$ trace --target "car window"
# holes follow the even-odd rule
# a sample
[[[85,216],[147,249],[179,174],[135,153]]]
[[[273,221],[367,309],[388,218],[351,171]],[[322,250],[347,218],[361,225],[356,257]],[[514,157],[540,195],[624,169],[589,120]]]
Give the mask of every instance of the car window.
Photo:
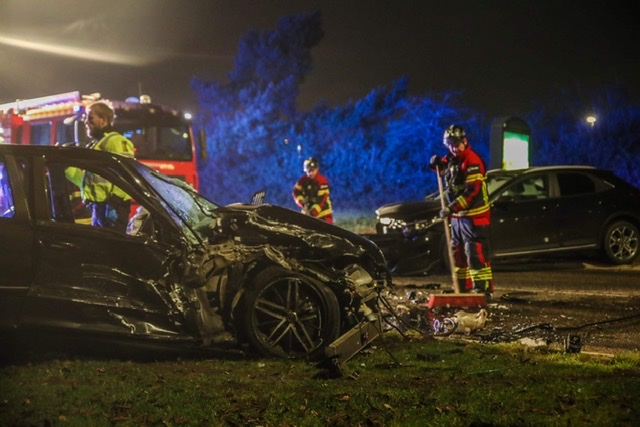
[[[86,175],[91,174],[92,179],[111,183],[99,171],[89,168],[81,168],[68,163],[48,162],[45,167],[43,175],[49,204],[49,218],[54,222],[91,226],[91,212],[83,201],[83,194],[80,188]],[[144,225],[152,221],[146,221],[149,216],[149,212],[144,209],[144,216],[135,216],[136,212],[143,210],[133,201],[130,217],[130,221],[136,220],[136,225],[127,232],[131,235],[143,235]]]
[[[50,121],[45,123],[31,125],[30,130],[30,141],[31,145],[51,145],[50,138],[51,131],[52,125]]]
[[[568,173],[558,173],[557,178],[561,197],[593,193],[597,190],[594,182],[587,174],[566,172]]]
[[[532,176],[518,181],[509,186],[501,193],[501,197],[508,197],[514,201],[537,200],[549,198],[549,190],[548,180],[546,175],[538,175],[536,176]]]
[[[15,214],[14,202],[12,189],[10,180],[7,168],[5,167],[5,163],[4,158],[0,155],[0,218],[12,218]]]
[[[486,181],[487,188],[489,195],[491,195],[506,183],[512,179],[512,176],[507,176],[492,174],[488,174]]]
[[[79,187],[69,180],[65,174],[66,171],[70,170],[70,165],[55,163],[48,163],[43,172],[44,182],[49,204],[49,217],[52,221],[64,223],[90,224],[90,213],[83,203]]]

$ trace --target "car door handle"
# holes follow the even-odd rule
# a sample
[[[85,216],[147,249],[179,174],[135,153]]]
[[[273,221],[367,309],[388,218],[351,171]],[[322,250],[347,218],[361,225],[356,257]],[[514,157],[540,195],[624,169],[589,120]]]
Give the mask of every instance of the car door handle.
[[[39,242],[40,245],[51,249],[62,250],[74,250],[78,249],[78,246],[70,242],[62,241],[53,241],[45,239],[40,239]]]

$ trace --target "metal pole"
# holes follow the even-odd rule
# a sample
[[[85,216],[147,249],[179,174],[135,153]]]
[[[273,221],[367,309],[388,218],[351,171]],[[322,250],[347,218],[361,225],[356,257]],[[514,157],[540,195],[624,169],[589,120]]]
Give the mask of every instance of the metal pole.
[[[455,293],[460,293],[459,284],[455,272],[455,259],[451,242],[452,239],[451,236],[449,217],[443,218],[445,235],[446,239],[447,251],[449,258],[450,271],[451,275],[452,283]],[[440,167],[436,165],[436,169],[438,185],[441,203],[441,208],[445,209],[446,207],[443,186],[440,171]]]

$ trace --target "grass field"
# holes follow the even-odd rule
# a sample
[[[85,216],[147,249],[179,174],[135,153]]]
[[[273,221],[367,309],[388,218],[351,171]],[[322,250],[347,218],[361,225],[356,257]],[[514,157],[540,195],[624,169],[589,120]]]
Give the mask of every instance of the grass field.
[[[375,227],[376,219],[374,210],[370,212],[366,211],[336,211],[334,214],[334,223],[338,226],[359,234],[375,233]]]
[[[35,363],[3,366],[0,370],[0,426],[359,426],[634,426],[640,418],[640,357],[636,353],[609,358],[601,358],[549,349],[533,349],[514,344],[483,345],[446,338],[408,337],[389,332],[376,341],[371,348],[352,359],[338,369],[326,370],[304,361],[206,359],[141,362],[110,360],[45,360]]]

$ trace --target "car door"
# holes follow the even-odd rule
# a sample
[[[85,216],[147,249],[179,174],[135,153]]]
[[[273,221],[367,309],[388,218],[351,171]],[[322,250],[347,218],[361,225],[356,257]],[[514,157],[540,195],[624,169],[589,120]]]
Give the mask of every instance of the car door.
[[[559,237],[557,228],[554,222],[554,215],[557,208],[557,200],[551,196],[549,177],[546,173],[535,173],[517,177],[509,184],[504,187],[497,196],[491,198],[491,224],[490,229],[492,254],[497,257],[504,256],[527,255],[554,248],[559,246]]]
[[[25,172],[28,168],[26,160],[9,156],[0,156],[0,328],[11,329],[17,324],[19,312],[28,289],[32,281],[34,272],[34,263],[32,255],[33,234],[27,194],[25,192]]]
[[[562,247],[575,248],[596,247],[603,222],[606,216],[606,185],[588,173],[581,171],[562,171],[555,174],[559,193],[557,219],[556,223],[559,231]]]
[[[105,334],[131,336],[149,335],[172,336],[181,332],[180,301],[172,299],[169,267],[179,254],[179,248],[148,236],[132,236],[113,229],[94,227],[81,218],[75,218],[72,204],[76,188],[67,181],[65,173],[68,167],[78,167],[99,174],[106,179],[117,178],[112,171],[100,165],[70,164],[58,160],[38,159],[33,174],[36,218],[34,229],[36,263],[34,280],[20,315],[21,327],[43,328],[86,333],[97,336]]]

